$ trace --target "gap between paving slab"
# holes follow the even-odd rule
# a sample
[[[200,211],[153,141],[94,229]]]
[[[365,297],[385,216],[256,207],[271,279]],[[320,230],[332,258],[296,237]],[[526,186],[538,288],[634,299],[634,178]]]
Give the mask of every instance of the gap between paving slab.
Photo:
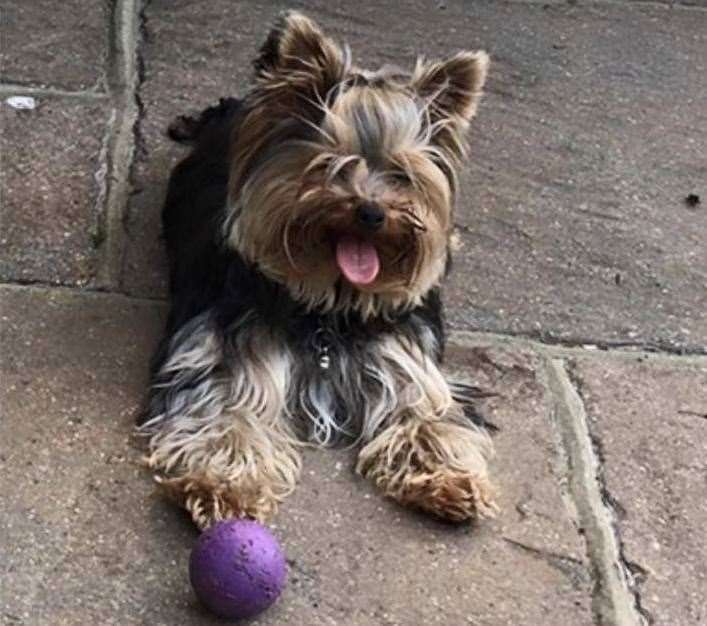
[[[630,4],[650,6],[658,6],[670,10],[677,8],[683,10],[704,10],[707,6],[707,0],[591,0],[583,4],[610,5],[623,5]],[[576,4],[578,0],[508,0],[511,2],[517,2],[521,4],[563,5],[570,4]]]
[[[555,403],[554,415],[568,461],[569,486],[577,511],[586,542],[588,555],[594,571],[593,609],[599,623],[620,626],[642,626],[647,623],[637,608],[638,599],[631,587],[631,580],[620,551],[620,546],[614,528],[614,516],[605,499],[599,479],[600,471],[599,463],[594,453],[583,404],[571,380],[563,360],[555,358],[547,361],[547,383]]]
[[[63,98],[85,100],[93,101],[98,100],[105,100],[109,98],[108,94],[103,92],[83,91],[72,91],[55,88],[26,86],[12,83],[0,83],[0,97],[4,98],[15,95],[32,96],[47,98]]]
[[[648,346],[637,344],[615,346],[597,343],[589,339],[585,342],[569,343],[564,342],[543,341],[536,338],[513,334],[505,334],[481,331],[453,330],[449,334],[450,340],[461,345],[475,345],[481,340],[500,345],[520,345],[543,353],[549,358],[568,358],[579,357],[586,358],[608,356],[615,358],[667,364],[677,367],[707,367],[707,355],[701,352],[693,353],[686,353],[669,350],[660,350],[653,346]],[[707,346],[703,349],[707,352]]]
[[[98,287],[110,288],[118,284],[125,244],[124,216],[131,188],[131,171],[135,152],[138,146],[137,127],[140,115],[140,103],[138,97],[138,89],[140,82],[140,63],[139,52],[141,12],[142,0],[119,0],[114,7],[111,21],[107,76],[107,81],[115,107],[103,143],[102,163],[104,168],[103,179],[103,196],[104,200],[102,249],[103,257],[99,265],[95,281]]]
[[[700,352],[692,354],[667,350],[660,350],[651,345],[647,347],[640,344],[613,346],[594,342],[590,339],[580,343],[553,342],[548,337],[546,341],[522,335],[496,333],[492,332],[451,329],[448,333],[448,341],[460,346],[475,345],[482,341],[501,346],[518,345],[544,354],[549,358],[597,357],[608,356],[615,358],[668,364],[674,367],[707,367],[707,344],[704,349],[706,354]],[[99,288],[85,288],[79,289],[66,285],[50,285],[40,281],[19,282],[10,283],[0,282],[0,289],[22,289],[75,292],[80,295],[124,299],[129,301],[153,303],[167,307],[169,303],[166,298],[159,296],[152,298]]]

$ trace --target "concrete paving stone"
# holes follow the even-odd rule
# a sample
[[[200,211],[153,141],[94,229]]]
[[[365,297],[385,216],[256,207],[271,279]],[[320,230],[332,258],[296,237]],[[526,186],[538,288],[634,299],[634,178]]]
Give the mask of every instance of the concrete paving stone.
[[[118,624],[117,607],[136,617],[143,611],[142,594],[169,584],[166,580],[150,581],[156,574],[149,554],[156,549],[171,549],[167,559],[178,548],[169,534],[161,544],[153,544],[148,537],[160,528],[147,528],[151,489],[127,444],[133,415],[143,394],[149,354],[161,319],[161,310],[118,297],[83,296],[63,290],[42,291],[2,287],[0,291],[0,326],[2,395],[0,429],[0,554],[0,624]]]
[[[704,196],[706,115],[698,76],[707,65],[707,12],[686,10],[671,11],[657,6],[596,5],[535,7],[531,15],[494,3],[494,11],[508,19],[505,31],[490,33],[496,72],[489,85],[490,97],[482,111],[472,149],[474,154],[459,218],[466,245],[459,256],[464,271],[453,276],[450,292],[457,305],[452,311],[453,323],[488,329],[610,341],[658,342],[704,350],[707,343],[707,321],[702,313],[707,305],[707,250],[700,243],[707,235],[707,213],[688,209],[683,201],[690,190]]]
[[[609,500],[616,516],[616,526],[624,558],[634,578],[642,606],[656,626],[693,626],[707,623],[707,604],[704,599],[707,586],[707,462],[707,360],[702,367],[674,367],[643,362],[618,362],[607,358],[577,361],[573,371],[586,407],[591,432],[596,441],[598,453],[603,462],[603,479]]]
[[[102,146],[111,110],[99,104],[39,97],[37,109],[31,110],[15,110],[4,101],[0,102],[2,166],[0,170],[0,188],[2,195],[0,246],[0,280],[9,281],[32,282],[36,281],[70,285],[86,285],[94,275],[97,249],[101,243],[102,192],[105,163],[101,161]]]
[[[196,532],[183,513],[154,495],[151,480],[138,463],[140,449],[130,437],[132,421],[144,392],[147,362],[165,312],[161,307],[118,297],[22,288],[1,288],[3,416],[0,426],[0,535],[0,614],[7,623],[38,626],[72,624],[218,624],[195,602],[185,572]],[[374,626],[545,624],[550,625],[591,624],[591,588],[582,541],[560,488],[564,470],[555,453],[555,437],[549,426],[549,403],[535,375],[537,360],[527,352],[476,345],[450,348],[449,369],[501,395],[488,399],[483,410],[502,429],[496,437],[498,457],[494,465],[503,511],[497,519],[471,528],[445,525],[384,500],[367,483],[351,474],[351,452],[308,451],[301,486],[282,508],[273,525],[289,557],[289,583],[279,603],[251,624]]]
[[[366,1],[357,3],[354,11],[342,2],[291,2],[320,21],[331,34],[350,42],[357,61],[370,67],[385,62],[410,66],[416,53],[438,56],[464,48],[486,48],[494,58],[488,88],[472,137],[472,157],[464,178],[457,219],[463,244],[448,290],[451,321],[456,327],[612,341],[659,342],[676,347],[703,349],[707,341],[707,247],[707,213],[701,208],[689,209],[682,200],[691,192],[705,197],[707,124],[702,87],[707,61],[707,11],[634,3],[481,3],[404,1],[390,6]],[[132,293],[153,294],[165,289],[158,214],[169,169],[183,152],[162,134],[171,117],[207,106],[223,95],[242,94],[253,56],[273,18],[286,3],[213,1],[207,5],[184,2],[151,2],[146,9],[145,80],[140,91],[145,107],[141,128],[145,148],[136,167],[137,191],[130,208],[131,237],[124,277],[125,288]]]
[[[109,24],[113,2],[86,2],[82,0],[63,0],[60,5],[52,0],[34,0],[30,2],[9,2],[3,10],[3,44],[0,53],[0,81],[18,84],[78,90],[100,90],[104,88],[105,66],[108,48]]]

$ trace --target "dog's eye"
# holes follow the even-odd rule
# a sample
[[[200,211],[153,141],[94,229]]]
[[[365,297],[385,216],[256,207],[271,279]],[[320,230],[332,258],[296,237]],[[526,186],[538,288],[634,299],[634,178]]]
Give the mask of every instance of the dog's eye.
[[[335,175],[333,176],[332,180],[339,183],[344,182],[347,178],[348,173],[348,168],[344,166],[344,167],[339,168],[335,171]]]
[[[454,174],[450,167],[448,162],[440,158],[433,158],[432,160],[435,165],[439,168],[451,184],[455,181]]]
[[[404,185],[409,185],[411,182],[411,180],[407,173],[401,171],[397,171],[392,173],[392,179],[397,183]]]

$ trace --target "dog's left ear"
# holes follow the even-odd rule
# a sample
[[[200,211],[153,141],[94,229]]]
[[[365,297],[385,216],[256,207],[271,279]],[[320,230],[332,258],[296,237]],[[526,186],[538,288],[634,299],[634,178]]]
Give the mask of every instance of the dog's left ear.
[[[269,34],[254,65],[257,82],[269,92],[282,95],[299,95],[311,99],[323,99],[330,89],[344,78],[348,64],[347,54],[331,39],[325,35],[314,21],[295,11],[290,11],[282,14]],[[300,104],[293,101],[293,105]]]
[[[412,88],[426,101],[432,122],[448,119],[453,122],[468,122],[475,115],[485,81],[489,64],[489,56],[485,51],[461,52],[443,61],[432,62],[418,61],[412,76]]]

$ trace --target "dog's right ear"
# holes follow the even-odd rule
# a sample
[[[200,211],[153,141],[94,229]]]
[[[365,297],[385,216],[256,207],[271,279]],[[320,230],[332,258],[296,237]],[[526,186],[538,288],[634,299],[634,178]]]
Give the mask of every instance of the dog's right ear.
[[[295,11],[282,14],[269,34],[254,63],[255,73],[258,84],[266,90],[279,96],[299,96],[317,101],[324,99],[330,89],[343,79],[348,69],[348,53],[337,45],[334,41],[325,35],[314,21]],[[293,98],[293,106],[299,98]]]

